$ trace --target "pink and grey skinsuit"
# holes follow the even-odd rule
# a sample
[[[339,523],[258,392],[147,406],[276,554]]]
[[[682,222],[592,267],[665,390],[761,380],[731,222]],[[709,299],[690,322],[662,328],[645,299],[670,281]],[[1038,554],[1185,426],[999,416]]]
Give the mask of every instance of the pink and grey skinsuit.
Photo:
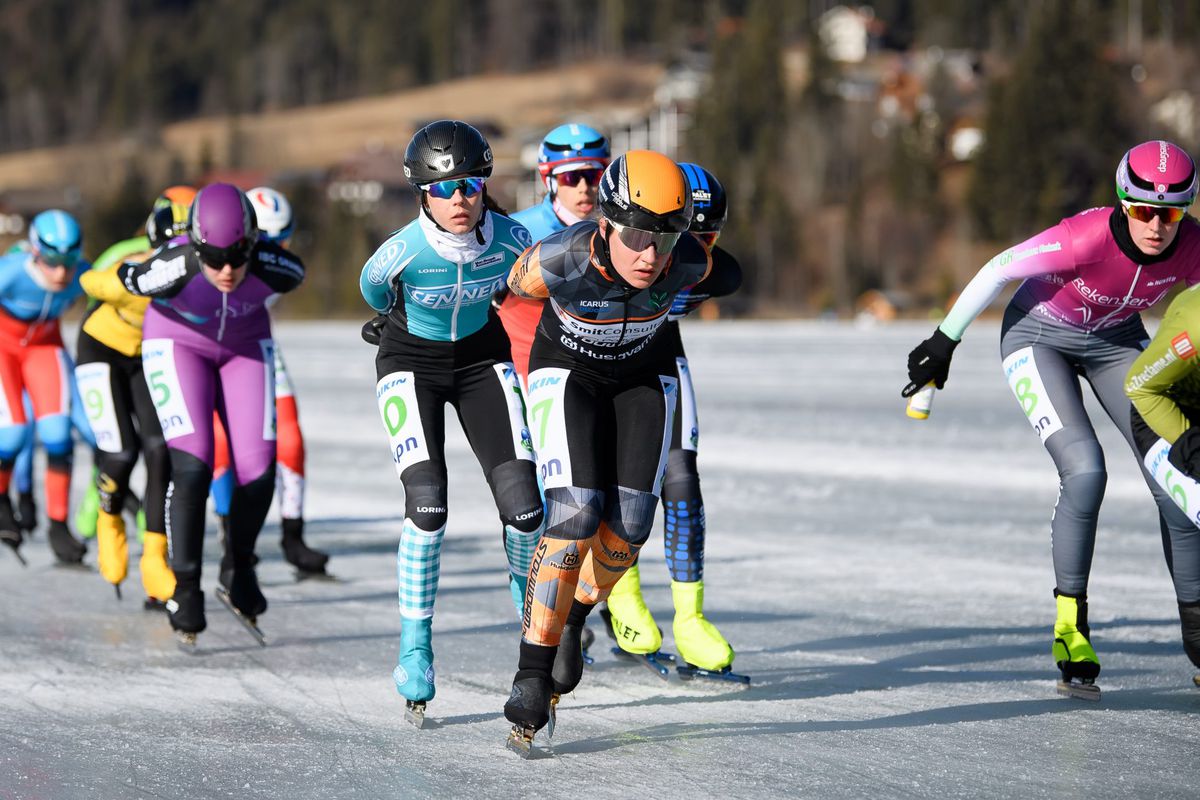
[[[1083,404],[1079,378],[1086,379],[1109,417],[1137,455],[1132,432],[1132,404],[1124,392],[1125,374],[1150,339],[1138,314],[1163,299],[1176,283],[1200,283],[1200,225],[1184,218],[1172,243],[1156,257],[1143,254],[1132,241],[1125,215],[1118,207],[1091,209],[1071,217],[991,259],[969,283],[939,329],[953,340],[959,340],[972,320],[994,300],[1008,281],[1023,280],[1005,312],[1001,341],[1003,365],[1008,382],[1029,421],[1055,463],[1060,479],[1060,493],[1051,522],[1052,550],[1057,589],[1063,594],[1082,597],[1086,592],[1094,548],[1098,516],[1107,476],[1103,452]],[[1158,504],[1162,537],[1168,563],[1172,564],[1172,547],[1194,547],[1194,526],[1143,468],[1143,474]]]

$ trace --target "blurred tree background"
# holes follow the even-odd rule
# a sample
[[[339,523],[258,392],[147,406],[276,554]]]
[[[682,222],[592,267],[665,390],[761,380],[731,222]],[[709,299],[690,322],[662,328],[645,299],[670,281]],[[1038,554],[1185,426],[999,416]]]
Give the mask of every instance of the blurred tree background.
[[[1112,172],[1123,149],[1144,138],[1167,136],[1194,152],[1198,138],[1200,4],[1189,0],[882,0],[857,6],[822,0],[594,0],[468,0],[455,4],[391,0],[256,0],[7,0],[0,8],[0,160],[104,142],[129,141],[129,156],[112,162],[104,186],[0,184],[0,212],[28,214],[47,204],[66,205],[84,218],[91,255],[138,228],[161,185],[216,176],[273,183],[291,196],[299,216],[295,245],[310,265],[310,290],[294,298],[288,311],[313,315],[361,313],[356,272],[375,244],[413,215],[412,196],[395,176],[401,134],[382,151],[377,143],[347,140],[345,159],[321,168],[257,170],[254,121],[273,112],[401,92],[477,76],[526,75],[595,62],[599,83],[613,62],[662,65],[662,84],[650,93],[612,81],[609,100],[586,108],[550,85],[545,102],[614,130],[616,145],[638,145],[638,120],[672,119],[671,156],[703,164],[721,178],[730,195],[731,211],[723,242],[746,266],[747,286],[728,311],[764,314],[852,313],[872,289],[900,310],[919,311],[942,304],[992,252],[1088,206],[1112,203]],[[507,161],[495,192],[511,208],[533,184],[524,151],[537,137],[529,131],[489,131]],[[155,167],[139,156],[168,147],[162,132],[175,122],[220,119],[225,138],[207,143],[198,161],[175,151]]]

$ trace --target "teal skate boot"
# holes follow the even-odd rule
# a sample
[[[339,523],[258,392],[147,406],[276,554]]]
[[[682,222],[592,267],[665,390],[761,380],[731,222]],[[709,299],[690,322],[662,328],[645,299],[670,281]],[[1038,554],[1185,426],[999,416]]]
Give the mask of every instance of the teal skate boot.
[[[415,619],[403,618],[402,623],[399,663],[392,673],[398,691],[406,700],[405,719],[419,729],[424,726],[426,703],[435,696],[435,678],[431,640],[431,618]]]

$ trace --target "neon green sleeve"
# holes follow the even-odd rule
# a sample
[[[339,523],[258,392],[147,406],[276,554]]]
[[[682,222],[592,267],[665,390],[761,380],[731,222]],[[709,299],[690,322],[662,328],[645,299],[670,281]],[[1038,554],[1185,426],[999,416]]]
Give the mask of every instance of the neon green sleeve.
[[[92,269],[102,271],[124,260],[126,256],[136,253],[148,251],[151,247],[148,237],[142,236],[118,242],[105,250],[93,263]]]
[[[1126,377],[1125,390],[1139,413],[1152,430],[1172,444],[1193,424],[1176,401],[1179,386],[1200,369],[1196,346],[1200,343],[1200,284],[1181,293],[1169,306],[1160,328],[1144,352],[1137,358]]]

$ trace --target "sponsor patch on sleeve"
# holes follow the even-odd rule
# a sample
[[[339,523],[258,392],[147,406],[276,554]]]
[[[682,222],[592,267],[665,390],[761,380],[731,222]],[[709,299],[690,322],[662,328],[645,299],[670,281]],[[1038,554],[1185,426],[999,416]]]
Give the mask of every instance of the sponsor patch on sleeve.
[[[1186,331],[1178,335],[1171,340],[1171,345],[1173,350],[1180,359],[1187,359],[1196,355],[1196,350]]]

